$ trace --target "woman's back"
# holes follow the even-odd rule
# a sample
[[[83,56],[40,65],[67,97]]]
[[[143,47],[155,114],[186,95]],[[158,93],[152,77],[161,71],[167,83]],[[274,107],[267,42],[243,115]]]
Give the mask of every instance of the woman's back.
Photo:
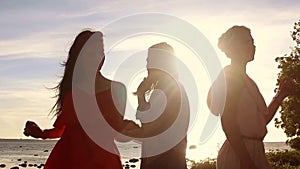
[[[55,127],[59,127],[62,125],[66,126],[65,130],[61,138],[56,145],[53,150],[44,168],[57,168],[55,169],[64,168],[76,169],[79,168],[98,168],[113,169],[122,168],[117,148],[114,143],[114,137],[113,131],[105,131],[97,133],[106,140],[104,141],[113,145],[114,152],[109,152],[105,150],[93,141],[88,135],[81,125],[77,117],[73,102],[72,94],[70,91],[66,96],[64,100],[62,112],[61,116],[60,114],[54,124]],[[104,117],[109,116],[108,113],[113,113],[114,109],[111,105],[112,101],[109,96],[110,94],[109,89],[107,90],[96,94],[97,100],[99,99],[100,104],[98,104],[100,109],[105,111],[101,111]],[[91,121],[89,125],[93,125],[97,123],[97,121]],[[102,103],[103,99],[105,99],[106,104]],[[81,93],[84,95],[87,93]],[[111,123],[115,123],[113,120]]]

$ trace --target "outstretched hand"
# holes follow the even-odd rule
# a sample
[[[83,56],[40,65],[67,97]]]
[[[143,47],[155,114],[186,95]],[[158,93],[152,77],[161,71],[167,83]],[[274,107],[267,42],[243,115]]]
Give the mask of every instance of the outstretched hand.
[[[37,124],[31,121],[27,121],[25,126],[23,134],[26,136],[31,136],[35,138],[42,138],[43,134],[43,132]]]

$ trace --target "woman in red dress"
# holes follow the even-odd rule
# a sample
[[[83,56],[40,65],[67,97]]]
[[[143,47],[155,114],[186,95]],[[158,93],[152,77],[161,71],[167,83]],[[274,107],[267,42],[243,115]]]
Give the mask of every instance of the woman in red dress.
[[[101,133],[96,131],[104,140],[112,146],[112,150],[108,151],[98,145],[88,136],[78,120],[75,110],[72,95],[72,81],[75,64],[82,48],[87,41],[95,32],[89,31],[83,31],[76,37],[74,42],[70,49],[68,58],[64,65],[65,65],[64,75],[62,79],[55,89],[58,91],[57,100],[52,110],[57,118],[52,129],[41,130],[35,122],[28,121],[24,130],[24,135],[42,139],[53,138],[60,138],[51,153],[45,165],[44,169],[90,169],[94,168],[105,169],[122,169],[122,166],[119,154],[116,146],[114,142],[114,137],[115,135],[113,129],[120,131],[128,124],[133,125],[133,122],[124,121],[122,114],[125,110],[126,98],[126,89],[123,84],[106,79],[100,72],[104,59],[101,62],[98,69],[95,81],[95,89],[97,102],[102,114],[104,118],[112,128],[107,131]],[[117,86],[119,100],[123,100],[121,108],[117,110],[112,97],[111,86]],[[101,34],[101,51],[104,57],[103,46],[103,36],[101,32],[96,32]],[[87,94],[83,90],[81,94]],[[123,111],[120,114],[119,111]],[[93,121],[91,124],[95,124]]]

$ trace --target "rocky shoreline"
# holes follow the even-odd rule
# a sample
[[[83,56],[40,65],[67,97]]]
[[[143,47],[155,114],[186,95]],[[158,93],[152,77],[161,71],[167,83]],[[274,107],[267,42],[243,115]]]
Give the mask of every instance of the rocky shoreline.
[[[14,163],[18,162],[18,164],[14,165],[10,164],[2,163],[1,162],[0,160],[0,168],[13,169],[31,168],[39,168],[37,169],[43,168],[45,164],[43,163],[40,164],[26,161],[19,158],[19,159],[16,160],[12,159],[12,163]],[[136,158],[132,158],[128,160],[125,160],[123,165],[122,165],[124,169],[137,168],[139,165],[140,159]]]

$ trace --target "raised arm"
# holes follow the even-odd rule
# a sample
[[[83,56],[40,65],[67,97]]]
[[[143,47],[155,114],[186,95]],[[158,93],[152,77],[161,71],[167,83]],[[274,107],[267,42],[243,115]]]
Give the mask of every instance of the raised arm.
[[[284,80],[282,84],[279,85],[279,88],[277,94],[273,98],[271,102],[267,108],[266,113],[265,111],[265,116],[266,124],[268,124],[273,118],[279,107],[282,103],[283,100],[288,96],[292,94],[293,94],[294,89],[294,85],[293,85],[292,81],[288,80]]]
[[[31,136],[35,138],[50,139],[56,138],[60,138],[64,131],[65,127],[66,126],[59,127],[61,128],[55,127],[51,129],[41,130],[39,126],[35,123],[31,121],[27,121],[26,124],[26,126],[23,133],[27,136]]]
[[[63,127],[59,128],[56,127],[51,129],[47,129],[43,130],[43,137],[41,138],[46,139],[48,138],[49,139],[60,138],[62,135],[64,131],[65,127],[64,125]]]

